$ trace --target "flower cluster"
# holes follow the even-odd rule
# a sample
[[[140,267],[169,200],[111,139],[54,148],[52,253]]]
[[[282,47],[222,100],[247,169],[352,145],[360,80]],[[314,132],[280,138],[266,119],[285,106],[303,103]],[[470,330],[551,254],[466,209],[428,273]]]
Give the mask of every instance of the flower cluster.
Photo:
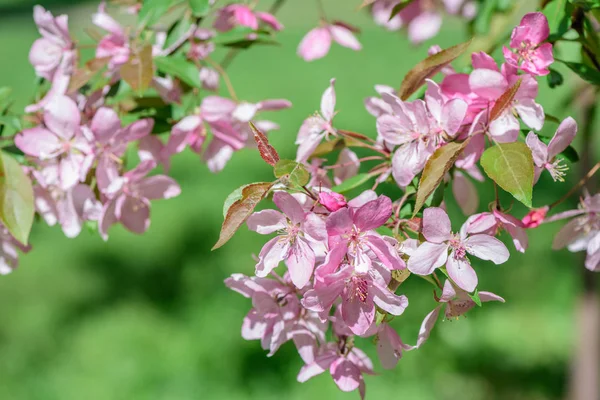
[[[486,52],[473,52],[469,72],[458,72],[446,63],[437,66],[443,75],[441,82],[423,78],[419,84],[427,87],[416,100],[406,101],[411,94],[382,85],[375,86],[379,96],[365,99],[366,110],[375,117],[376,138],[339,128],[334,121],[337,97],[333,78],[321,98],[320,110],[302,123],[297,136],[296,161],[283,160],[274,167],[278,179],[262,196],[272,193],[272,200],[279,210],[268,209],[250,214],[245,222],[250,230],[273,237],[260,250],[253,277],[235,274],[225,281],[228,287],[252,299],[253,308],[243,321],[242,336],[249,340],[259,340],[270,357],[284,342],[293,341],[305,365],[296,377],[301,382],[328,370],[341,391],[358,391],[362,399],[366,394],[364,375],[375,373],[372,361],[357,347],[364,338],[373,338],[382,367],[394,368],[404,352],[420,348],[428,338],[441,312],[445,319],[455,319],[488,301],[505,302],[501,296],[478,289],[478,273],[484,263],[503,264],[509,259],[509,250],[498,237],[504,231],[512,240],[515,250],[524,253],[528,247],[527,230],[556,219],[573,218],[558,234],[553,247],[587,252],[586,267],[594,271],[600,268],[599,195],[585,197],[579,209],[546,218],[550,207],[534,209],[521,220],[503,208],[498,196],[487,212],[479,212],[477,189],[467,176],[483,182],[482,166],[487,176],[522,202],[528,202],[521,192],[525,186],[533,187],[545,169],[555,181],[562,181],[567,169],[563,155],[577,134],[577,124],[570,116],[560,123],[553,138],[545,141],[538,134],[547,119],[538,99],[538,76],[545,75],[553,59],[546,18],[540,13],[527,14],[512,34],[510,48],[504,47],[505,62],[500,65]],[[392,323],[408,306],[408,299],[401,293],[405,280],[419,276],[434,285],[434,306],[421,323],[414,346],[404,343]],[[300,56],[309,60],[325,56],[332,39],[351,49],[349,31],[341,35],[342,26],[326,25],[311,31],[299,48]],[[427,9],[427,2],[414,1],[387,24],[390,28],[429,23],[437,30],[435,10]],[[459,231],[453,231],[443,198],[437,199],[435,185],[443,189],[446,184],[452,185],[454,197],[467,217]],[[394,183],[405,193],[396,201],[375,191],[382,182]],[[381,21],[399,1],[376,1],[372,10]],[[468,12],[473,4],[461,2],[443,2],[453,12]],[[359,187],[372,180],[373,186],[349,200],[341,193]],[[495,171],[497,163],[514,160],[507,153],[516,153],[515,165],[527,159],[526,166],[504,165],[509,171]],[[515,189],[505,179],[506,172],[529,182]],[[295,165],[283,175],[277,173],[278,165]],[[353,147],[376,154],[359,158]],[[360,168],[369,162],[369,174],[359,174]],[[293,174],[299,170],[307,172],[304,180]],[[421,196],[432,180],[436,184]],[[533,131],[523,134],[522,124]],[[439,53],[441,49],[433,47],[429,54]],[[338,149],[337,157],[329,156]]]

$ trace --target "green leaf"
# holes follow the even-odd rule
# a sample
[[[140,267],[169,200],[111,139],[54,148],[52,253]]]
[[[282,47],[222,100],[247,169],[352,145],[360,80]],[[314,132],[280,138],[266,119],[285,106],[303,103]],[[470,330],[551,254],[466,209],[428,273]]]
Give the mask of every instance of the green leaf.
[[[199,75],[199,70],[196,65],[186,60],[184,57],[172,56],[170,57],[156,57],[154,60],[157,69],[161,72],[178,78],[189,85],[196,88],[201,88],[202,86]]]
[[[597,70],[591,67],[581,63],[577,63],[569,62],[557,59],[555,60],[563,63],[583,79],[590,83],[596,85],[600,85],[600,71]]]
[[[404,0],[396,5],[392,10],[388,19],[389,22],[405,8],[413,2],[415,0]]]
[[[471,299],[480,307],[482,306],[482,304],[481,299],[480,299],[478,290],[476,289],[474,293],[472,294],[468,294]]]
[[[184,16],[181,20],[177,21],[171,28],[168,33],[168,35],[163,48],[169,48],[174,44],[184,35],[190,30],[192,26],[192,21],[190,17]]]
[[[213,250],[218,249],[228,242],[239,228],[253,212],[256,206],[267,194],[272,187],[274,183],[268,182],[261,182],[247,185],[235,191],[226,199],[226,203],[231,202],[226,211],[220,234],[219,239],[212,249]]]
[[[414,215],[419,212],[426,201],[441,183],[445,175],[450,169],[463,150],[468,145],[469,139],[461,143],[451,142],[437,149],[427,162],[420,179],[416,198],[415,208],[413,214]]]
[[[277,162],[274,167],[274,173],[277,178],[282,178],[295,185],[302,186],[306,185],[310,179],[310,175],[303,164],[290,160],[283,159],[278,161]]]
[[[423,60],[407,73],[403,81],[399,90],[399,96],[402,100],[406,100],[413,93],[419,89],[424,84],[426,79],[431,77],[438,73],[443,67],[450,63],[466,51],[472,41],[470,39],[469,41],[459,44],[432,55]]]
[[[171,0],[144,0],[142,6],[138,15],[138,20],[141,25],[146,26],[151,26],[155,24],[169,9],[173,1]]]
[[[488,0],[483,3],[478,11],[474,24],[474,29],[477,34],[487,34],[490,28],[493,15],[497,8],[498,4],[498,0]]]
[[[571,15],[573,8],[571,4],[566,0],[556,0],[546,4],[542,12],[547,18],[549,25],[551,34],[548,40],[556,40],[562,37],[571,27]]]
[[[527,206],[532,208],[532,193],[534,173],[534,166],[531,151],[524,143],[518,142],[512,143],[498,143],[486,150],[481,157],[481,164],[487,175],[503,189],[511,194],[518,200]]]
[[[371,179],[371,175],[367,173],[362,173],[354,176],[346,180],[339,185],[332,188],[332,191],[339,193],[346,192],[359,186]]]
[[[0,219],[12,235],[20,242],[26,245],[33,222],[34,216],[34,199],[32,185],[30,179],[24,172],[20,164],[13,158],[5,152],[0,152]]]
[[[549,68],[550,74],[547,75],[547,79],[548,85],[550,88],[554,88],[562,85],[564,81],[564,79],[562,75],[557,71],[551,68]]]
[[[203,17],[207,15],[210,10],[210,4],[209,0],[189,0],[190,7],[194,16],[197,17]]]
[[[3,114],[10,105],[12,102],[12,89],[9,87],[1,87],[0,90],[0,114]]]

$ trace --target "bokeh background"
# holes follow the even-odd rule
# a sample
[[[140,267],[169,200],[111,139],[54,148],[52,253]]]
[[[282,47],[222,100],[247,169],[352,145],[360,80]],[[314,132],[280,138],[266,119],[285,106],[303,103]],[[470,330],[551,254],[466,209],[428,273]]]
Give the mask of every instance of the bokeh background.
[[[31,239],[35,250],[21,258],[21,268],[0,279],[0,399],[80,400],[277,399],[352,399],[358,393],[340,393],[327,373],[301,385],[294,380],[302,363],[290,342],[269,359],[258,342],[245,342],[240,336],[241,322],[251,303],[223,286],[223,280],[233,272],[253,273],[253,255],[267,239],[242,228],[226,247],[211,253],[222,221],[222,202],[228,194],[242,184],[271,178],[271,171],[252,150],[238,152],[222,174],[214,175],[189,151],[173,158],[172,174],[184,189],[178,198],[153,203],[151,229],[141,237],[115,226],[107,244],[94,232],[84,232],[73,241],[64,237],[59,229],[36,223]],[[477,264],[481,288],[505,296],[506,304],[487,304],[457,321],[439,322],[426,347],[404,355],[397,368],[366,379],[369,399],[560,399],[567,393],[572,350],[575,344],[575,310],[581,289],[582,255],[550,250],[550,243],[560,224],[552,224],[530,232],[530,248],[525,256],[514,251],[509,262],[501,266],[483,262]],[[402,35],[377,28],[366,13],[354,11],[360,0],[325,0],[329,15],[361,26],[364,50],[358,53],[334,45],[328,58],[307,65],[294,54],[301,37],[318,22],[314,5],[309,1],[289,0],[278,14],[287,28],[279,35],[280,47],[258,47],[240,55],[228,69],[239,97],[250,101],[286,97],[295,107],[271,116],[282,128],[270,136],[273,144],[284,157],[294,157],[293,142],[302,120],[318,108],[321,95],[331,77],[337,77],[338,110],[337,127],[375,135],[375,122],[362,105],[363,98],[374,94],[374,84],[399,85],[404,74],[425,55],[430,44],[446,47],[466,40],[467,34],[459,21],[448,17],[438,38],[415,48]],[[35,79],[27,58],[29,48],[38,35],[31,16],[33,0],[0,0],[0,86],[14,86],[19,108],[31,101]],[[435,305],[426,282],[412,278],[403,287],[411,306],[394,323],[406,343],[414,343],[422,319]],[[55,14],[69,13],[72,33],[83,42],[90,41],[84,32],[97,3],[71,0],[38,1]],[[581,81],[566,72],[567,81],[560,90],[549,91],[544,79],[540,79],[540,101],[549,113],[560,118],[573,114],[579,121],[578,109],[566,107],[562,101]],[[535,189],[534,203],[541,206],[558,198],[581,174],[575,164],[566,183],[554,184],[545,176]],[[478,184],[482,194],[481,211],[486,209],[494,194],[490,184]],[[452,199],[448,200],[455,230],[465,221]],[[544,134],[551,135],[557,126],[547,122]],[[362,343],[377,364],[373,345]],[[515,214],[524,215],[525,209],[514,203]],[[562,208],[575,207],[576,197]]]

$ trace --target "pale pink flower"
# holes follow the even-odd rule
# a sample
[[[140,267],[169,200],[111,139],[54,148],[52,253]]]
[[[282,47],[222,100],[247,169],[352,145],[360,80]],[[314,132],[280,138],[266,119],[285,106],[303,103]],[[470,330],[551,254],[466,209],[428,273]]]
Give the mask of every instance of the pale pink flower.
[[[253,307],[245,317],[242,326],[242,337],[246,340],[260,340],[263,348],[269,351],[268,357],[273,355],[283,343],[293,340],[300,355],[305,363],[313,362],[318,349],[318,343],[324,343],[327,323],[320,320],[316,314],[302,309],[294,287],[287,278],[284,283],[271,279],[255,277],[247,277],[241,274],[234,274],[225,280],[226,286],[252,300]]]
[[[73,51],[73,44],[68,29],[68,15],[61,15],[55,18],[50,12],[45,10],[42,6],[38,5],[34,7],[34,20],[42,37],[34,42],[29,54],[29,59],[35,70],[37,75],[42,77],[52,82],[56,72],[59,68],[64,58]]]
[[[114,110],[106,107],[100,107],[92,119],[89,125],[85,130],[90,138],[94,143],[94,152],[97,160],[96,173],[98,187],[103,194],[115,179],[119,178],[119,172],[122,166],[123,162],[122,158],[126,150],[129,143],[139,140],[149,135],[153,128],[155,122],[151,119],[142,119],[134,122],[126,127],[122,127],[120,118]]]
[[[302,301],[302,305],[309,310],[321,313],[328,313],[336,300],[341,297],[341,316],[343,321],[354,334],[359,335],[365,334],[374,322],[376,311],[376,306],[393,315],[401,315],[408,305],[408,299],[403,295],[399,296],[389,290],[387,286],[389,281],[389,273],[383,270],[383,274],[373,267],[366,272],[357,272],[353,266],[346,264],[339,271],[322,276],[315,288],[306,292]],[[387,275],[385,279],[383,275]]]
[[[354,35],[356,29],[344,23],[336,22],[337,23],[323,25],[308,32],[299,45],[297,52],[300,57],[307,61],[311,61],[325,57],[329,52],[331,46],[332,40],[344,47],[357,51],[362,49],[361,45]]]
[[[273,29],[278,31],[283,29],[283,25],[278,21],[274,15],[264,12],[254,12],[249,6],[241,4],[231,4],[218,10],[217,16],[213,26],[217,31],[224,32],[230,31],[237,26],[242,26],[257,30],[260,22],[265,23]]]
[[[466,175],[469,175],[479,181],[484,181],[483,177],[476,167],[472,167],[471,169],[461,170],[457,166],[452,176],[452,191],[455,199],[464,215],[471,215],[475,213],[479,206],[479,195],[476,187]]]
[[[329,343],[321,347],[318,354],[313,362],[303,366],[299,373],[297,378],[299,382],[303,382],[328,370],[332,376],[339,389],[343,391],[348,392],[358,389],[362,400],[364,400],[366,390],[364,380],[362,374],[373,374],[373,365],[371,361],[365,353],[356,347],[346,347],[346,342],[342,339],[340,343]]]
[[[420,275],[429,275],[436,269],[445,265],[449,276],[461,289],[471,292],[477,287],[478,278],[467,257],[469,254],[484,260],[489,260],[497,264],[501,264],[507,261],[509,257],[509,253],[505,245],[499,240],[492,236],[485,234],[468,235],[466,224],[462,226],[460,233],[452,233],[450,219],[443,209],[436,207],[429,207],[423,213],[423,228],[422,233],[426,240],[413,252],[408,261],[407,267],[413,273]]]
[[[487,212],[474,215],[468,218],[466,223],[466,231],[470,234],[486,234],[492,236],[497,236],[502,230],[506,230],[511,237],[517,251],[524,253],[528,246],[528,239],[523,222],[510,215],[494,209],[492,212]]]
[[[164,175],[146,176],[156,165],[154,161],[149,160],[142,162],[134,169],[125,173],[122,177],[114,179],[106,192],[108,199],[104,205],[99,223],[99,232],[104,239],[108,239],[108,229],[113,225],[119,222],[123,224],[125,228],[134,233],[142,234],[147,230],[150,224],[150,200],[157,199],[166,199],[178,196],[181,191],[179,185],[171,178]]]
[[[535,166],[535,174],[534,183],[538,181],[541,174],[544,169],[548,170],[554,181],[558,181],[563,182],[568,168],[564,163],[564,159],[557,156],[565,150],[575,138],[577,131],[577,123],[573,118],[568,117],[562,121],[553,137],[547,145],[539,139],[537,135],[532,132],[529,133],[526,139],[526,143],[531,150]]]
[[[445,305],[444,317],[449,320],[456,319],[463,315],[476,306],[475,301],[462,289],[453,285],[450,280],[446,280],[444,284],[442,295],[438,300],[440,304],[426,316],[422,323],[416,345],[411,349],[416,349],[423,345],[428,338],[439,316],[440,312]],[[498,301],[504,303],[505,301],[502,297],[490,292],[481,291],[477,293],[481,302]]]
[[[322,140],[330,135],[335,135],[337,134],[331,123],[336,113],[335,108],[336,104],[335,79],[331,79],[330,85],[323,94],[321,99],[320,114],[316,114],[306,119],[303,123],[300,129],[295,143],[298,145],[296,161],[301,162],[306,162],[310,156],[318,146]]]
[[[215,45],[212,40],[215,35],[214,31],[209,29],[203,28],[197,28],[194,33],[190,39],[190,49],[187,54],[188,58],[202,60],[209,56],[215,49]]]
[[[373,116],[377,118],[383,115],[388,114],[392,114],[393,112],[392,108],[386,101],[379,97],[369,97],[365,99],[364,104],[367,111]],[[384,93],[394,94],[396,90],[393,87],[385,85],[376,85],[375,89],[380,96]]]
[[[493,107],[495,101],[520,79],[521,84],[510,106],[496,119],[490,123],[489,130],[493,139],[499,142],[513,142],[517,139],[520,128],[520,124],[515,114],[530,128],[538,131],[543,127],[545,116],[542,106],[535,102],[538,92],[538,85],[536,79],[529,75],[517,75],[516,68],[508,64],[504,64],[500,71],[493,59],[487,54],[481,52],[473,54],[473,65],[475,69],[469,76],[469,86],[471,91],[478,96],[477,102],[483,109]]]
[[[323,242],[326,238],[325,222],[315,214],[305,212],[296,199],[286,192],[277,191],[273,196],[273,201],[283,213],[275,210],[265,210],[255,213],[248,218],[247,224],[250,229],[261,234],[269,234],[279,231],[280,235],[267,242],[259,254],[259,261],[256,266],[256,276],[265,277],[282,261],[286,263],[292,281],[297,288],[302,288],[309,282],[313,272],[316,258],[313,242]]]
[[[81,118],[79,109],[73,100],[63,96],[55,99],[47,106],[44,115],[44,125],[24,130],[15,137],[15,145],[26,154],[43,161],[58,159],[59,177],[59,186],[64,190],[68,190],[80,182],[84,181],[93,161],[91,145],[83,135],[80,126]]]
[[[109,58],[109,69],[114,70],[126,63],[129,59],[131,48],[130,50],[129,40],[123,27],[106,12],[106,3],[101,3],[96,13],[92,17],[92,22],[97,26],[109,32],[98,44],[96,51],[96,58]]]
[[[334,166],[334,183],[338,185],[347,180],[355,176],[359,172],[360,166],[360,162],[358,157],[355,152],[354,152],[348,148],[345,148],[341,150],[336,163]]]
[[[507,62],[512,65],[519,68],[528,73],[535,75],[543,76],[549,74],[548,68],[554,61],[551,43],[544,43],[548,38],[550,31],[548,21],[545,15],[541,12],[527,13],[522,19],[519,26],[512,31],[510,46],[516,52],[512,52],[507,46],[503,46],[503,53]]]
[[[567,247],[569,251],[573,252],[586,251],[587,255],[585,263],[586,268],[592,271],[600,271],[600,193],[593,196],[587,194],[582,200],[578,209],[564,212],[548,218],[546,222],[554,221],[565,218],[575,217],[566,224],[558,233],[555,237],[552,246],[555,250]]]

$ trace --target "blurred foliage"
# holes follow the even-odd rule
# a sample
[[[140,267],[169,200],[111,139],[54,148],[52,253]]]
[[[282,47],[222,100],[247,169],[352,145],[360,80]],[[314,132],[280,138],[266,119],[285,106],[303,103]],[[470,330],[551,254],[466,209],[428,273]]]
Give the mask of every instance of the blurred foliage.
[[[0,398],[13,400],[254,399],[358,398],[356,394],[340,393],[327,374],[300,385],[294,380],[302,362],[289,342],[270,360],[257,342],[245,342],[240,336],[241,320],[250,307],[249,301],[223,287],[222,281],[233,272],[252,274],[254,265],[251,255],[258,252],[266,239],[243,228],[224,248],[212,253],[222,220],[222,203],[230,192],[245,183],[272,179],[272,172],[255,151],[241,151],[220,175],[212,175],[190,151],[174,158],[172,172],[184,190],[179,198],[152,204],[152,226],[146,235],[139,237],[115,227],[108,243],[85,231],[75,240],[66,239],[58,229],[35,224],[31,240],[35,250],[22,258],[20,269],[0,280]],[[397,369],[367,379],[367,398],[442,399],[560,399],[566,390],[570,352],[574,338],[574,308],[580,285],[581,255],[550,250],[551,238],[560,226],[550,224],[530,233],[530,248],[526,255],[514,252],[508,263],[498,267],[484,261],[477,265],[481,289],[493,291],[508,300],[506,304],[487,304],[470,312],[467,318],[438,324],[428,343],[422,349],[405,354]],[[283,47],[260,46],[238,56],[229,72],[240,98],[256,101],[266,98],[288,98],[295,104],[291,110],[272,115],[282,129],[269,137],[283,158],[294,158],[293,142],[301,121],[318,108],[320,97],[332,76],[337,78],[338,110],[336,125],[357,132],[374,135],[376,121],[363,109],[362,98],[375,94],[373,85],[379,83],[398,87],[404,74],[426,55],[427,46],[436,42],[445,48],[467,39],[459,21],[448,18],[442,32],[435,40],[415,49],[401,36],[376,27],[365,12],[356,13],[346,0],[331,0],[324,2],[336,17],[361,26],[364,49],[360,54],[335,46],[325,60],[306,64],[295,55],[295,48],[307,30],[318,23],[316,11],[297,1],[289,1],[279,14],[287,29],[279,37]],[[10,85],[15,88],[19,107],[28,103],[36,80],[26,58],[30,45],[39,36],[31,18],[30,1],[0,0],[0,11],[19,3],[18,12],[0,13],[0,45],[3,61],[0,65],[0,86]],[[404,287],[411,304],[404,315],[394,321],[405,342],[414,343],[421,319],[435,306],[428,283],[412,280]],[[561,65],[556,66],[566,83],[553,92],[540,80],[541,100],[547,112],[561,119],[570,114],[579,119],[576,108],[567,109],[560,101],[582,82]],[[55,13],[69,12],[72,31],[84,42],[91,41],[82,30],[89,26],[95,3],[40,1]],[[553,184],[546,174],[534,190],[533,203],[537,206],[553,201],[578,178],[577,165],[569,173],[567,183]],[[480,210],[484,210],[494,197],[491,184],[477,184],[482,196]],[[452,200],[448,203],[455,230],[465,220]],[[557,126],[548,120],[542,134],[551,135]],[[515,213],[523,216],[525,208],[515,202]],[[363,343],[371,355],[375,356],[371,343]],[[501,199],[507,206],[512,201],[507,195]],[[562,208],[575,206],[575,198]]]

